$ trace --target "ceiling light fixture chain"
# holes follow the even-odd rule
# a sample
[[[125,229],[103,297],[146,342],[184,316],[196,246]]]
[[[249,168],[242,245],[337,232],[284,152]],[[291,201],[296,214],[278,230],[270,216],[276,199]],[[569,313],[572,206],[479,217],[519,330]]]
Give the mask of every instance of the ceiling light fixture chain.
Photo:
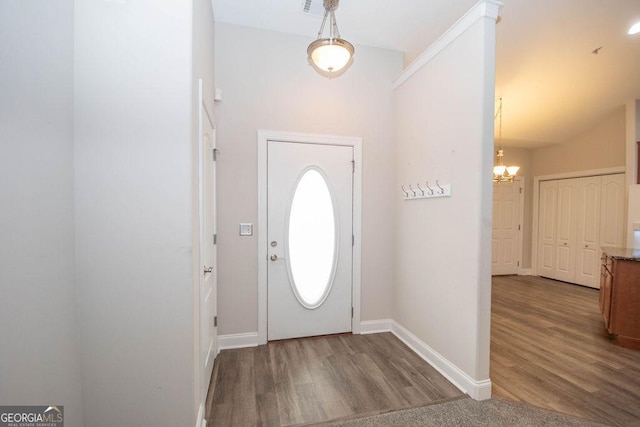
[[[499,119],[498,128],[498,149],[496,153],[496,163],[493,168],[493,181],[498,183],[503,182],[513,182],[516,175],[519,170],[519,166],[504,166],[504,151],[502,148],[502,118],[503,100],[500,96],[498,110],[494,116],[494,122],[497,117]]]

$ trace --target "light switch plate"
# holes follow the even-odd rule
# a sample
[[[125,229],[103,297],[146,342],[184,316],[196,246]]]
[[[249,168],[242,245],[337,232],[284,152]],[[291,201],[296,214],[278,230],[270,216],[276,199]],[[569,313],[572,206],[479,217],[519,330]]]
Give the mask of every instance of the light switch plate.
[[[251,236],[253,233],[253,224],[249,223],[240,223],[240,236]]]

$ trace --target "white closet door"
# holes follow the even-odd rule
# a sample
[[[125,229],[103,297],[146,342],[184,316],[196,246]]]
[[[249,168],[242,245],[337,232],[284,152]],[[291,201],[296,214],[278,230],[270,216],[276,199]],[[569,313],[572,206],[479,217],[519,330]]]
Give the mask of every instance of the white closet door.
[[[599,289],[600,268],[599,264],[600,250],[600,225],[601,195],[601,176],[580,178],[576,182],[576,193],[577,197],[576,210],[577,216],[575,253],[576,251],[575,283]]]
[[[600,245],[607,247],[624,247],[625,238],[624,233],[625,199],[625,174],[618,174],[616,175],[607,175],[602,177],[602,191],[601,204],[600,227]]]
[[[575,255],[576,233],[575,224],[577,220],[577,215],[578,209],[576,209],[577,193],[577,179],[558,180],[558,192],[556,230],[556,253],[555,274],[553,277],[561,281],[573,282],[575,278]]]
[[[553,278],[555,275],[555,261],[557,206],[557,181],[545,181],[540,182],[539,197],[539,220],[538,243],[538,262],[537,271],[538,275]]]

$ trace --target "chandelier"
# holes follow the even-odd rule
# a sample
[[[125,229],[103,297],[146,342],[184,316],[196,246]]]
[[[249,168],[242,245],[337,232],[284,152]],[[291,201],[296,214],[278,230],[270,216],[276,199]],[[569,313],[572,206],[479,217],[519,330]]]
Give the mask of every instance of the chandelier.
[[[351,59],[355,50],[352,44],[345,40],[341,40],[335,17],[335,11],[338,6],[339,0],[324,0],[325,14],[316,40],[309,45],[307,50],[308,56],[315,65],[319,69],[329,73],[334,73],[339,71],[347,65]],[[329,17],[329,38],[321,38],[326,24]]]
[[[499,148],[496,153],[496,162],[493,168],[493,181],[498,183],[503,182],[513,182],[516,175],[519,170],[519,166],[504,166],[504,151],[500,145],[502,142],[502,98],[500,98],[499,108],[494,118],[499,117],[499,136],[498,138]]]

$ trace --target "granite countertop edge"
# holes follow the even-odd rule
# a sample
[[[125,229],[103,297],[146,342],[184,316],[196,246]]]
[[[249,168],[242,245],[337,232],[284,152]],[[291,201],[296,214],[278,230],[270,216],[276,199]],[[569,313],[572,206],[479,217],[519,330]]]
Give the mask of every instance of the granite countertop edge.
[[[627,248],[611,247],[601,247],[602,251],[610,257],[614,259],[621,260],[640,261],[640,249]]]

